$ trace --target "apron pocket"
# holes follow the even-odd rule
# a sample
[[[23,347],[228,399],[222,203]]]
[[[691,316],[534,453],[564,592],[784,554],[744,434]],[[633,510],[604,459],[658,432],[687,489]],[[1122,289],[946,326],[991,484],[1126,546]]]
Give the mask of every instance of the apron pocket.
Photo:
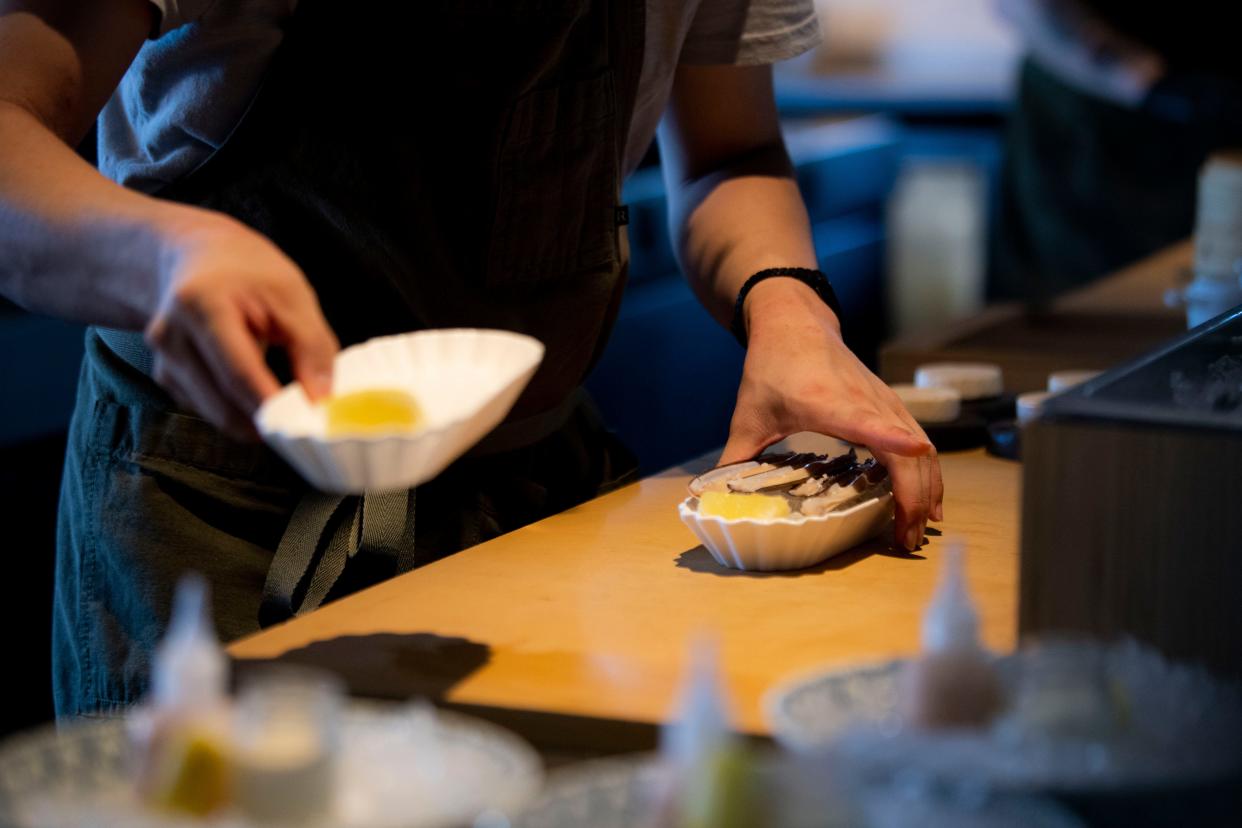
[[[79,504],[90,527],[83,560],[83,594],[79,597],[93,702],[106,708],[132,703],[147,689],[151,656],[169,615],[173,590],[180,576],[191,569],[200,572],[211,583],[213,620],[223,642],[256,631],[262,587],[275,548],[298,496],[283,469],[271,467],[261,446],[233,444],[205,421],[180,413],[98,399],[92,424],[89,502]]]
[[[496,209],[488,258],[486,283],[490,288],[523,288],[552,284],[581,273],[611,266],[618,256],[615,210],[617,190],[616,110],[613,72],[605,71],[592,78],[531,91],[517,101],[510,116],[499,161]]]

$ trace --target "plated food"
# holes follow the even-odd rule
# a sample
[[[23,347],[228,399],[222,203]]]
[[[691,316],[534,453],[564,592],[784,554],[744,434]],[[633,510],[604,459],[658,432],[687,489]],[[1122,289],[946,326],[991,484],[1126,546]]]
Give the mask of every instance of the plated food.
[[[856,452],[852,449],[845,454],[832,457],[810,453],[791,453],[764,455],[756,459],[716,468],[693,479],[689,485],[690,493],[699,498],[699,513],[729,518],[761,516],[782,517],[823,515],[890,491],[887,470],[873,458],[860,462]],[[767,514],[769,508],[765,503],[783,503]]]
[[[264,402],[254,418],[262,438],[312,485],[325,492],[344,494],[407,489],[433,478],[503,421],[543,359],[544,346],[532,337],[506,331],[474,329],[446,329],[377,338],[341,351],[334,364],[333,395],[323,404],[312,403],[298,383],[291,384]]]
[[[891,486],[887,470],[873,458],[861,459],[853,449],[835,456],[810,453],[784,453],[763,455],[751,460],[715,468],[693,479],[688,486],[691,496],[678,507],[682,519],[720,564],[741,569],[771,570],[810,567],[883,531],[891,519]]]

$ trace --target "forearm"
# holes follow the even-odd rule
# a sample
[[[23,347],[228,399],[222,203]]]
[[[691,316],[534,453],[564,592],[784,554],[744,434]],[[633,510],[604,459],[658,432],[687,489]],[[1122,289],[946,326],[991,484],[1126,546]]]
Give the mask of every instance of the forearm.
[[[722,324],[728,325],[732,317],[735,300],[744,282],[757,271],[773,267],[817,267],[807,214],[783,145],[776,143],[747,152],[696,178],[669,176],[670,220],[682,267],[700,300]],[[761,294],[813,294],[803,285],[792,280],[772,280],[758,285],[752,295],[758,301]],[[757,303],[748,300],[746,310],[748,317]]]
[[[102,176],[29,111],[15,104],[0,101],[0,293],[29,310],[98,324],[135,329],[142,328],[155,310],[161,274],[167,271],[175,253],[171,240],[193,233],[196,226],[214,220],[203,211],[165,202],[125,189]]]

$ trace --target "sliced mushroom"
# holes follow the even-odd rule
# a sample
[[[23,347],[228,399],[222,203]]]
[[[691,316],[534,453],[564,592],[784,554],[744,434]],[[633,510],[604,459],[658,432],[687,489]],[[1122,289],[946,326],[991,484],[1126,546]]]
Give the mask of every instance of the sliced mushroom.
[[[773,470],[780,464],[795,456],[791,453],[762,455],[757,458],[714,468],[692,479],[688,487],[691,494],[697,498],[707,491],[728,491],[728,481]]]
[[[809,474],[806,468],[797,468],[781,466],[765,472],[730,480],[727,483],[729,490],[740,493],[752,493],[786,487],[807,479]]]
[[[790,490],[789,494],[792,496],[802,498],[814,496],[822,492],[826,484],[825,478],[814,477],[809,479]]]
[[[754,459],[715,468],[693,479],[689,485],[690,493],[697,498],[707,491],[733,492],[739,494],[784,494],[798,511],[808,515],[816,515],[842,508],[877,494],[888,487],[886,469],[872,458],[860,463],[854,449],[832,458],[811,453],[766,454]]]
[[[863,501],[878,497],[891,489],[886,468],[871,459],[857,468],[842,475],[820,495],[802,500],[799,505],[802,514],[810,516],[822,515],[834,511],[845,509]]]
[[[823,494],[803,500],[800,505],[800,510],[804,515],[813,516],[823,515],[838,508],[845,503],[857,497],[858,493],[853,487],[834,485],[826,490]]]

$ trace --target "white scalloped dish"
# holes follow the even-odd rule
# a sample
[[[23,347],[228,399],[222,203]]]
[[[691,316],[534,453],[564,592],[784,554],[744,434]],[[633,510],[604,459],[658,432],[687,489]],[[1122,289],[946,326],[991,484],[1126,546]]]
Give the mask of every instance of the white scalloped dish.
[[[891,523],[893,508],[884,470],[879,466],[880,480],[862,481],[877,470],[873,464],[832,467],[846,460],[856,460],[852,453],[831,459],[821,455],[769,455],[734,467],[753,467],[743,477],[751,481],[760,480],[758,473],[767,469],[771,478],[777,481],[773,486],[756,488],[742,479],[725,480],[726,468],[713,470],[691,481],[691,496],[679,505],[679,516],[721,566],[750,571],[794,570],[814,566],[883,532]],[[799,511],[780,517],[726,517],[700,511],[699,496],[707,491],[721,491],[726,487],[741,497],[757,495],[778,496],[797,504],[805,504],[834,491],[839,504],[817,514],[804,514]],[[809,496],[801,493],[815,489],[818,481],[820,489]],[[846,497],[856,487],[857,494]]]
[[[475,329],[445,329],[376,338],[341,351],[334,364],[333,395],[378,388],[408,392],[422,410],[423,422],[415,429],[380,434],[329,436],[325,407],[311,403],[300,385],[294,382],[264,402],[254,417],[261,437],[312,485],[326,492],[346,494],[411,488],[434,477],[502,422],[543,359],[544,345],[532,337],[506,331]]]

